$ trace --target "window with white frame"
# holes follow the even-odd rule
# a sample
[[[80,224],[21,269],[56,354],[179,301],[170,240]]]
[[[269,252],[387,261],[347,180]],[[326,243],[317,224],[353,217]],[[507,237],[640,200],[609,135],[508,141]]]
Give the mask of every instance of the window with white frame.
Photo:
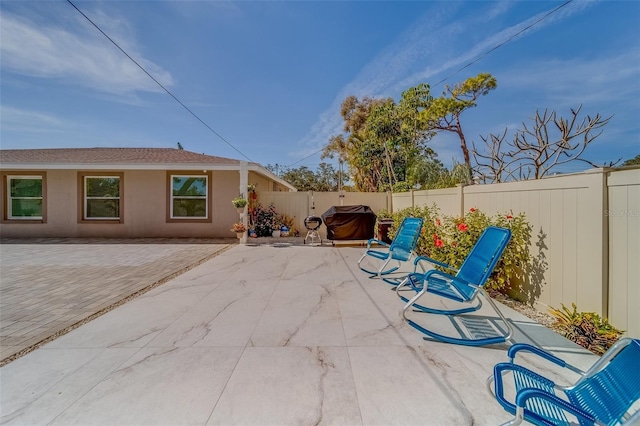
[[[201,175],[194,176],[184,175],[171,175],[171,186],[170,215],[172,219],[208,219],[208,177]]]
[[[84,220],[120,220],[121,191],[121,178],[118,176],[84,176]]]
[[[8,219],[31,220],[43,220],[43,181],[42,176],[22,176],[7,176],[7,213]]]

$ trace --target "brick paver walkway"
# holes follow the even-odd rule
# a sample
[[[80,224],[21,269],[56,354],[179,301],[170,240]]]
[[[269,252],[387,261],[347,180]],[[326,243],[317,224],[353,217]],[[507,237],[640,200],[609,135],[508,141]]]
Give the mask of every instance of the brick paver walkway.
[[[13,240],[3,239],[0,245],[0,365],[4,365],[10,360],[25,353],[66,329],[104,312],[124,299],[169,279],[212,257],[232,244],[235,240],[167,239],[103,240],[97,239],[59,239]]]

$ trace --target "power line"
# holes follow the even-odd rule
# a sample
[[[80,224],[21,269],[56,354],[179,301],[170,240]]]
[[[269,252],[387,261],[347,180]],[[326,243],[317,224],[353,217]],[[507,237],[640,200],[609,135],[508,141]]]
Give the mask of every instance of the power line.
[[[141,65],[123,49],[108,35],[84,13],[70,0],[65,0],[89,22],[126,56],[129,59],[137,66],[162,89],[187,111],[210,131],[229,146],[250,162],[254,162],[250,158],[223,137],[205,122],[163,85],[155,78]]]
[[[569,0],[547,13],[539,19],[517,32],[501,43],[495,46],[484,53],[471,62],[470,62],[432,86],[435,87],[441,84],[455,75],[479,61],[494,51],[510,42],[512,40],[529,29],[541,22],[562,8],[573,2],[573,0]],[[323,151],[324,148],[291,164],[288,167],[292,166],[301,162]]]
[[[569,0],[552,10],[531,24],[521,30],[517,32],[507,39],[501,43],[495,46],[481,55],[471,62],[465,65],[450,75],[440,81],[433,86],[434,87],[439,85],[460,72],[461,71],[469,67],[482,59],[487,56],[492,52],[505,45],[518,36],[539,23],[546,19],[551,15],[572,2],[574,0]]]
[[[324,150],[324,148],[321,149],[297,161],[285,167],[290,167],[299,163],[307,159],[316,155]]]

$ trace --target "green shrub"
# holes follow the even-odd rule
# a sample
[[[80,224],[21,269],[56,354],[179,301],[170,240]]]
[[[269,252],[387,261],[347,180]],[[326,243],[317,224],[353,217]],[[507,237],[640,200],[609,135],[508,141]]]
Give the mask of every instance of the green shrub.
[[[436,205],[429,207],[415,207],[404,209],[393,214],[394,224],[390,235],[394,235],[397,228],[404,217],[420,217],[424,219],[424,224],[421,235],[416,248],[417,255],[423,255],[445,263],[455,268],[459,268],[484,230],[490,225],[512,229],[512,238],[487,283],[484,287],[497,290],[514,287],[516,282],[521,281],[528,262],[530,262],[529,246],[531,238],[531,227],[526,220],[524,214],[515,215],[511,214],[498,215],[491,217],[472,207],[463,217],[457,217],[440,215]]]
[[[576,304],[572,303],[572,311],[562,304],[562,310],[552,308],[551,311],[556,320],[556,329],[568,339],[599,355],[604,354],[608,348],[616,342],[624,332],[611,325],[606,318],[602,318],[596,312],[578,312]]]
[[[392,192],[397,193],[405,192],[409,192],[412,188],[412,186],[407,182],[398,182],[393,185],[393,189]]]

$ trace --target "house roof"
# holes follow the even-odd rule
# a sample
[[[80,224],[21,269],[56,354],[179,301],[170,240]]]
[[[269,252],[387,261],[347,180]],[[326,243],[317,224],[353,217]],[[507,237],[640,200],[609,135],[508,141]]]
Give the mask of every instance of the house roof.
[[[213,156],[172,148],[58,148],[56,149],[18,149],[0,150],[0,168],[9,170],[26,169],[71,169],[104,170],[116,169],[121,170],[239,170],[244,163],[247,169],[263,175],[295,191],[294,187],[257,163],[245,162],[235,159]]]
[[[0,163],[7,164],[121,164],[195,164],[228,165],[239,166],[239,160],[207,155],[173,148],[61,148],[59,149],[36,149],[0,150]]]

